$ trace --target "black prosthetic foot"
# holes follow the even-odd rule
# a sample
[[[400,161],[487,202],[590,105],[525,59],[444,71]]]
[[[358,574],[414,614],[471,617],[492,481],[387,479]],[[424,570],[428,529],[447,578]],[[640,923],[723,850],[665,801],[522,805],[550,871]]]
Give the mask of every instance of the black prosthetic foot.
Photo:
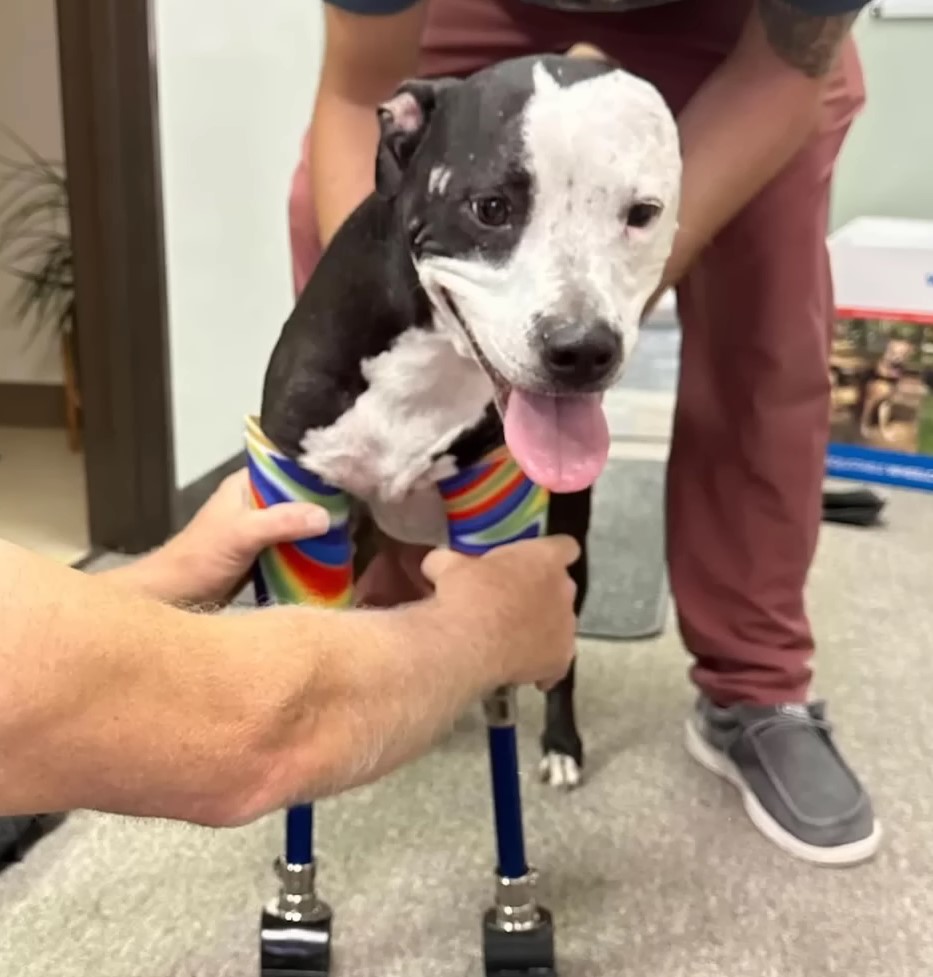
[[[314,922],[303,922],[291,921],[267,910],[262,913],[260,944],[260,963],[261,977],[330,977],[331,959],[331,936],[332,914],[328,908],[326,916]]]
[[[260,977],[331,977],[332,909],[314,895],[314,865],[288,865],[281,861],[275,866],[283,884],[280,896],[262,911],[260,934]]]
[[[484,962],[486,977],[557,977],[553,920],[549,910],[538,906],[538,921],[532,928],[524,930],[505,930],[499,924],[496,909],[490,909],[485,915],[483,923]]]
[[[530,868],[524,876],[512,879],[499,876],[497,882],[496,905],[485,913],[483,921],[483,946],[486,977],[556,977],[554,925],[551,912],[537,903],[534,892],[538,874]]]

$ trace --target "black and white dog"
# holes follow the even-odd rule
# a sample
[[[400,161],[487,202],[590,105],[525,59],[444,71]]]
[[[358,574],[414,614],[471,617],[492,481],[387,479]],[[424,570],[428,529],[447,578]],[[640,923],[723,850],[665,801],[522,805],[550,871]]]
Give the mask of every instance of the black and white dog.
[[[635,342],[644,305],[659,281],[676,230],[681,164],[676,121],[653,86],[604,61],[556,55],[509,60],[466,78],[407,82],[379,111],[380,133],[375,190],[344,223],[323,256],[277,341],[265,379],[260,424],[268,437],[304,467],[363,502],[382,531],[404,542],[444,546],[447,522],[435,483],[476,461],[504,440],[527,476],[552,491],[548,532],[571,534],[585,548],[592,486],[608,458],[609,436],[600,398],[618,378]],[[548,695],[541,778],[556,786],[572,787],[579,782],[584,752],[574,718],[574,671]],[[585,554],[572,571],[582,608],[588,584]]]

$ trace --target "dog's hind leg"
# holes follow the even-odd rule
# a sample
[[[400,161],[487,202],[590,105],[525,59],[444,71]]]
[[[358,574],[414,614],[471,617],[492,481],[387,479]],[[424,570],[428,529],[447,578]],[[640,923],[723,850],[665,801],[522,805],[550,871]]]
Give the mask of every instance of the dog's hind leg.
[[[543,756],[540,767],[541,780],[552,786],[563,789],[572,789],[579,784],[584,763],[584,750],[576,722],[574,700],[576,662],[574,661],[564,679],[546,694],[545,725],[541,740]],[[581,557],[568,570],[577,588],[575,610],[578,620],[586,599],[588,584],[588,558],[586,545],[591,514],[592,489],[587,489],[580,492],[561,495],[552,495],[549,506],[548,535],[564,534],[572,536],[580,545]]]
[[[312,502],[329,510],[330,529],[321,537],[270,547],[261,554],[252,573],[258,604],[312,604],[328,607],[348,607],[352,600],[353,569],[348,497],[280,452],[261,430],[256,418],[247,418],[246,442],[252,504],[258,508],[295,501]],[[286,813],[284,853],[274,863],[280,884],[279,894],[262,911],[260,943],[261,977],[280,977],[288,972],[326,975],[330,972],[332,910],[317,896],[314,848],[314,809],[309,803],[290,807]]]

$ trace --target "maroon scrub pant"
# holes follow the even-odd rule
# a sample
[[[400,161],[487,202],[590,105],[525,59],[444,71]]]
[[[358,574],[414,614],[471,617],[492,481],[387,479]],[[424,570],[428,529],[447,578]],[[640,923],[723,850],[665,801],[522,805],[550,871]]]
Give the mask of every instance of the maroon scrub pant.
[[[684,644],[694,660],[692,680],[721,706],[738,701],[772,704],[806,699],[814,644],[803,594],[821,523],[821,494],[829,420],[829,344],[832,296],[826,243],[831,177],[845,134],[865,99],[855,44],[848,42],[828,92],[821,125],[798,155],[715,239],[676,290],[682,330],[682,359],[666,492],[667,554],[671,585]],[[579,40],[594,44],[657,86],[677,113],[733,46],[748,10],[748,0],[687,0],[626,14],[584,14],[553,11],[512,0],[432,0],[422,50],[422,75],[463,74],[504,58],[546,51],[564,51]],[[290,207],[295,289],[303,287],[320,253],[308,173],[303,161],[295,172]],[[417,554],[393,546],[360,580],[363,596],[369,603],[386,603],[418,593]]]

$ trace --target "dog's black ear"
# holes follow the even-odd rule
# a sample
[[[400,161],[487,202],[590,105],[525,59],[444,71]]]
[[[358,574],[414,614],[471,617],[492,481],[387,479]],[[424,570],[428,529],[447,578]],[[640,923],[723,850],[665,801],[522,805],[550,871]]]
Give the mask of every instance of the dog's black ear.
[[[399,190],[404,172],[424,135],[442,92],[459,83],[456,79],[443,78],[431,80],[414,80],[403,83],[390,98],[377,109],[380,135],[376,164],[375,184],[377,193],[386,198],[392,198]]]

